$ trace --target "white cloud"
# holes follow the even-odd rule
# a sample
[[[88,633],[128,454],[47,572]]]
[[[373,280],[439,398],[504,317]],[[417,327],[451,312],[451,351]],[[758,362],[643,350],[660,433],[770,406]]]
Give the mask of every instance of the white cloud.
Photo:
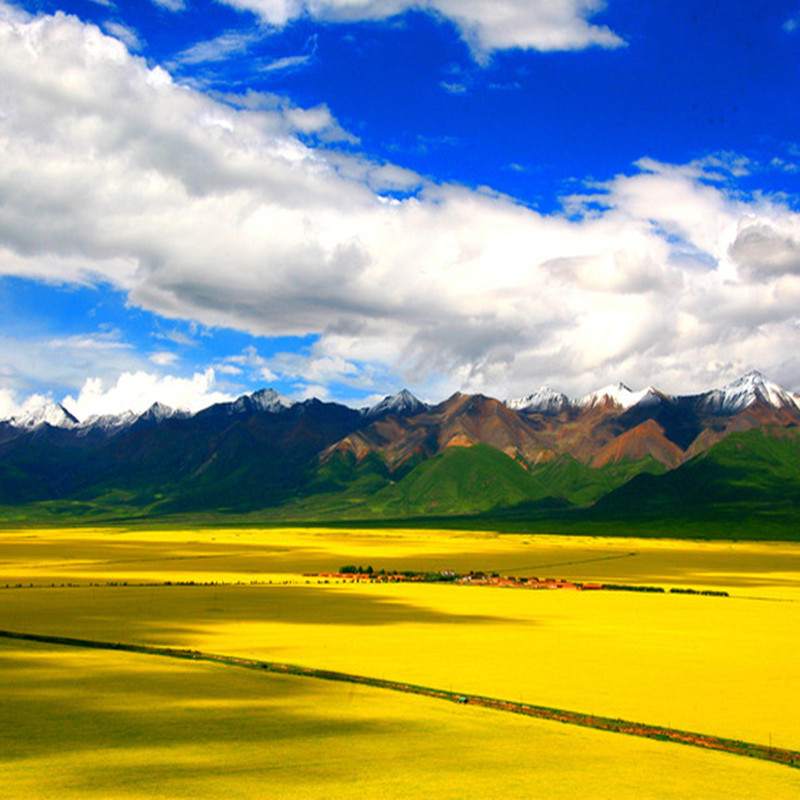
[[[105,257],[100,253],[74,253],[55,230],[50,251],[34,242],[29,230],[14,228],[14,224],[23,212],[23,208],[15,209],[9,207],[0,211],[0,276],[21,275],[35,278],[51,284],[78,284],[89,286],[108,281],[122,288],[129,288],[134,286],[137,262],[132,256]],[[0,186],[2,186],[4,171],[0,164]],[[69,216],[71,212],[64,208],[64,217]],[[59,224],[68,224],[64,218]],[[60,247],[64,253],[56,252]],[[12,167],[9,171],[13,176]]]
[[[178,12],[184,10],[186,6],[185,0],[151,0],[154,4],[167,10],[174,12]]]
[[[280,58],[270,62],[261,68],[265,72],[281,71],[299,68],[308,64],[311,60],[311,56],[307,55],[301,56],[293,56]]]
[[[316,352],[310,355],[287,353],[279,354],[269,361],[272,369],[281,376],[290,379],[299,379],[319,385],[325,385],[342,382],[346,383],[351,382],[354,378],[358,378],[361,384],[363,369],[356,364],[349,361],[340,355],[328,355],[324,353]]]
[[[443,81],[440,83],[440,87],[446,92],[453,95],[466,94],[468,90],[466,86],[460,83],[456,83]]]
[[[6,389],[0,389],[0,421],[6,420],[18,416],[24,416],[32,413],[53,402],[52,398],[36,393],[28,395],[23,402],[18,402],[16,394],[10,390]]]
[[[71,336],[54,339],[17,337],[0,335],[0,383],[5,388],[22,393],[29,392],[36,387],[65,387],[81,385],[87,375],[97,375],[105,379],[118,375],[120,371],[140,369],[148,363],[146,359],[138,355],[131,346],[120,340],[118,333],[113,331]]]
[[[311,399],[318,399],[323,401],[327,401],[331,399],[331,395],[327,386],[310,384],[297,384],[291,398],[295,400],[300,401]]]
[[[373,392],[388,373],[433,398],[455,389],[519,395],[544,382],[575,394],[621,378],[640,385],[680,376],[684,384],[664,389],[704,388],[709,364],[759,365],[776,379],[800,380],[793,356],[798,344],[798,215],[775,199],[744,196],[730,188],[748,166],[744,160],[720,155],[678,167],[643,158],[633,170],[571,199],[570,213],[543,215],[494,192],[426,182],[409,170],[309,144],[309,135],[321,143],[339,127],[327,108],[301,109],[272,95],[245,96],[236,107],[178,85],[163,71],[131,56],[120,42],[67,16],[29,18],[3,13],[0,9],[0,273],[70,282],[106,281],[127,291],[131,302],[165,316],[265,335],[320,335],[310,353],[272,358],[266,363],[226,361],[227,366],[315,386],[341,382]],[[83,374],[109,379],[89,366]]]
[[[624,45],[623,39],[604,26],[592,25],[587,21],[605,6],[600,0],[495,0],[491,4],[480,0],[431,0],[430,5],[433,10],[453,20],[478,53],[513,48],[533,49],[542,51],[577,50],[593,46],[614,48]]]
[[[230,395],[215,390],[215,371],[210,368],[201,373],[196,373],[190,378],[181,378],[173,376],[161,376],[143,371],[121,374],[113,385],[107,385],[100,378],[87,378],[77,398],[69,394],[61,403],[80,421],[96,415],[118,414],[128,410],[141,414],[156,402],[161,402],[173,408],[195,412],[215,403],[233,400]]]
[[[181,346],[191,347],[197,344],[197,340],[181,331],[174,329],[160,332],[156,335],[159,339],[168,341]]]
[[[159,366],[165,367],[174,364],[178,359],[177,354],[167,351],[160,351],[150,355],[150,361]]]
[[[107,33],[123,42],[130,51],[137,51],[141,49],[142,43],[136,31],[129,27],[118,22],[108,21],[102,24]]]
[[[515,48],[530,49],[543,51],[578,50],[593,46],[615,48],[624,45],[624,41],[605,26],[591,24],[588,20],[604,8],[604,3],[597,0],[450,0],[218,0],[235,8],[253,12],[269,25],[281,27],[304,15],[329,22],[353,22],[383,20],[411,10],[421,10],[452,21],[480,60],[493,51]]]
[[[233,364],[228,363],[218,364],[215,370],[223,375],[238,376],[242,375],[243,370]]]
[[[8,389],[4,388],[0,388],[0,420],[8,419],[19,414],[21,410],[21,408],[16,399],[15,393]]]
[[[227,357],[217,368],[222,374],[237,375],[242,374],[246,369],[252,381],[265,381],[269,383],[278,379],[269,366],[270,362],[259,354],[254,346],[248,346],[241,354]]]
[[[354,145],[358,143],[358,138],[341,128],[325,103],[307,108],[298,107],[286,97],[268,93],[255,92],[249,89],[245,94],[214,94],[214,98],[237,109],[271,113],[275,122],[279,121],[284,133],[294,133],[309,137],[313,137],[324,143],[343,142]]]
[[[193,65],[224,60],[236,55],[244,54],[251,45],[263,37],[263,32],[229,30],[220,34],[213,39],[198,42],[177,55],[173,61],[177,64]]]
[[[760,217],[755,215],[743,217],[739,222],[735,240],[731,244],[729,254],[742,268],[751,271],[756,277],[765,278],[787,274],[800,274],[800,216],[787,214],[774,219]]]

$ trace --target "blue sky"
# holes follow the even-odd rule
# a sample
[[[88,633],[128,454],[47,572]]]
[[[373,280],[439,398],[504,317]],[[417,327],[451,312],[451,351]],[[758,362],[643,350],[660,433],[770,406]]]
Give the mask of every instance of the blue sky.
[[[800,3],[686,2],[479,0],[171,0],[0,2],[0,418],[44,397],[63,401],[80,417],[162,401],[194,407],[270,385],[294,398],[320,396],[359,405],[405,386],[433,401],[458,390],[512,397],[546,384],[575,395],[616,380],[678,393],[710,388],[756,366],[789,389],[799,389],[800,199]]]

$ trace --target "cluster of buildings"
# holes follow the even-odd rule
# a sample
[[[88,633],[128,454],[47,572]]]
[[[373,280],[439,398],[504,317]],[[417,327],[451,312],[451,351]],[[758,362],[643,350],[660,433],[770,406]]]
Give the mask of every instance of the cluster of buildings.
[[[452,570],[443,570],[439,572],[419,572],[407,571],[399,572],[373,571],[370,567],[368,571],[353,571],[349,569],[333,573],[319,573],[305,576],[328,580],[345,580],[357,582],[373,582],[391,583],[404,582],[451,583],[459,585],[533,589],[555,589],[581,591],[605,589],[603,584],[568,581],[563,578],[550,578],[502,576],[496,573],[472,572],[461,575]]]

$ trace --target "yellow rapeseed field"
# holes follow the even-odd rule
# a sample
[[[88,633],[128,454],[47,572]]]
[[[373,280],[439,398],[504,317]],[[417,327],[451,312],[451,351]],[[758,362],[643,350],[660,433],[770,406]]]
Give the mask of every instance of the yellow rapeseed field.
[[[656,724],[800,750],[800,728],[796,722],[800,688],[800,545],[789,543],[692,542],[409,530],[330,530],[309,528],[174,531],[108,530],[25,530],[0,533],[0,628],[35,633],[174,646],[307,665]],[[443,797],[453,774],[436,765],[434,739],[451,736],[473,753],[467,785],[488,788],[492,780],[508,779],[519,794],[525,781],[543,780],[541,770],[572,775],[562,785],[583,796],[648,797],[631,773],[597,766],[642,758],[661,797],[674,796],[800,796],[800,773],[785,767],[768,767],[784,780],[766,791],[700,790],[706,780],[694,749],[655,742],[635,744],[653,757],[630,754],[630,738],[474,709],[465,715],[423,699],[314,683],[317,714],[334,714],[323,743],[294,732],[281,739],[281,759],[313,750],[322,765],[352,747],[370,775],[387,760],[407,757],[399,730],[419,725],[431,734],[430,780],[440,780],[432,794]],[[218,679],[227,685],[304,686],[309,680],[257,676],[231,677],[232,670],[206,665],[152,665],[147,657],[112,653],[72,653],[44,648],[26,660],[19,654],[35,646],[2,645],[15,656],[5,663],[45,713],[59,693],[33,677],[52,675],[59,686],[77,680],[65,730],[82,731],[91,715],[78,703],[85,677],[103,669],[123,671],[119,685],[142,678],[139,694],[151,687],[159,708],[175,705],[177,726],[188,712],[175,686],[178,673],[189,694]],[[336,570],[345,563],[390,570],[480,570],[572,579],[729,591],[731,597],[617,592],[538,591],[449,585],[350,583],[303,574]],[[114,751],[124,761],[141,745],[156,763],[168,763],[171,752],[193,781],[207,770],[205,742],[157,739]],[[88,747],[74,754],[35,753],[70,785],[69,773],[114,763],[114,752],[95,763]],[[273,765],[270,769],[281,790],[268,796],[332,796],[348,796],[323,766],[307,795]],[[396,717],[398,735],[386,735],[384,757],[369,738],[370,720]],[[527,763],[518,751],[519,725],[532,737],[536,754],[551,753],[548,763]],[[766,766],[750,759],[716,755],[735,768],[759,782]],[[222,748],[220,757],[245,787],[252,776],[236,761],[237,744]],[[415,796],[400,765],[383,796]],[[362,720],[364,736],[356,742],[345,721]],[[300,700],[298,689],[279,700],[284,712]],[[491,752],[497,768],[479,758],[478,741]],[[238,707],[224,693],[215,709]],[[180,775],[165,796],[179,796]],[[353,698],[342,722],[342,698]],[[65,678],[68,662],[79,674]]]
[[[357,530],[316,528],[159,530],[85,528],[77,529],[29,529],[0,532],[0,581],[29,582],[111,580],[248,580],[334,570],[343,563],[362,563],[389,570],[483,569],[520,574],[552,574],[573,579],[732,589],[741,594],[800,599],[800,545],[783,542],[713,542],[580,536],[502,535],[491,532],[375,529]]]
[[[719,753],[558,724],[361,687],[258,673],[207,664],[189,664],[130,654],[78,650],[0,641],[0,797],[129,799],[182,798],[384,798],[542,797],[643,798],[796,798],[796,772],[785,767]]]

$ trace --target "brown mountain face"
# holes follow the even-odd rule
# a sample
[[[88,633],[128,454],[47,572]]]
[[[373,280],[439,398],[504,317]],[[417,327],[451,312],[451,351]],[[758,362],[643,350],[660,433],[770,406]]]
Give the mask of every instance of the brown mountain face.
[[[429,458],[447,447],[482,443],[490,445],[513,457],[522,457],[526,462],[536,463],[539,459],[548,457],[547,448],[540,439],[534,427],[517,413],[509,409],[500,401],[480,395],[466,395],[458,393],[424,413],[409,417],[387,416],[348,436],[324,452],[321,457],[324,463],[335,453],[351,452],[359,462],[369,453],[375,452],[381,455],[391,471],[415,456]]]
[[[490,445],[513,457],[521,456],[525,461],[535,462],[545,449],[536,431],[520,415],[509,409],[500,401],[480,395],[464,395],[458,394],[431,410],[437,424],[437,438],[439,450],[456,440],[470,440]]]
[[[56,425],[0,420],[0,501],[7,506],[44,501],[82,499],[106,513],[118,496],[131,497],[131,508],[154,509],[154,513],[180,513],[214,509],[245,511],[276,506],[319,493],[332,494],[351,482],[353,490],[342,507],[403,481],[397,496],[381,495],[373,509],[395,507],[419,514],[430,508],[427,497],[457,513],[461,497],[477,491],[485,503],[537,502],[544,492],[567,502],[591,502],[609,487],[651,468],[650,458],[681,473],[661,483],[666,500],[688,490],[684,476],[703,475],[702,464],[680,465],[735,432],[754,447],[756,461],[769,462],[772,450],[761,447],[762,435],[747,436],[748,429],[785,434],[795,443],[800,429],[800,399],[753,371],[719,390],[684,396],[665,395],[651,388],[635,393],[620,384],[577,401],[543,390],[507,404],[485,396],[457,394],[431,408],[404,390],[363,411],[313,399],[294,404],[269,389],[210,407],[192,415],[144,415],[130,423],[105,422],[88,428],[65,417]],[[786,447],[774,481],[782,502],[795,504],[796,456]],[[498,450],[537,473],[531,481]],[[344,463],[332,462],[329,469],[315,469],[338,453],[348,455]],[[573,460],[607,473],[600,477],[577,467]],[[689,486],[696,500],[703,500],[705,486]],[[727,487],[718,497],[734,497],[739,488]],[[736,468],[738,474],[751,468],[746,456]],[[721,448],[723,462],[736,448]],[[352,470],[352,461],[362,463],[362,470]]]
[[[336,453],[352,453],[359,462],[371,453],[379,454],[392,472],[411,458],[428,459],[447,447],[466,446],[480,442],[496,448],[533,468],[565,453],[590,466],[597,468],[627,460],[636,461],[649,456],[671,469],[711,446],[729,434],[764,425],[800,426],[800,411],[789,407],[775,408],[759,400],[737,414],[726,415],[710,413],[690,398],[677,401],[663,396],[656,402],[625,409],[608,399],[586,406],[574,406],[555,414],[516,412],[497,400],[485,396],[456,393],[441,404],[413,416],[387,415],[342,439],[321,454],[323,463]]]
[[[635,461],[650,457],[670,468],[678,466],[685,458],[685,452],[673,442],[665,437],[664,430],[658,423],[651,419],[621,434],[599,449],[591,459],[590,466],[597,468],[627,460]]]
[[[623,432],[625,428],[617,422],[622,412],[621,408],[608,400],[589,406],[562,412],[557,415],[526,415],[526,421],[536,426],[540,440],[553,452],[557,454],[567,453],[583,463],[590,463],[595,454]]]

